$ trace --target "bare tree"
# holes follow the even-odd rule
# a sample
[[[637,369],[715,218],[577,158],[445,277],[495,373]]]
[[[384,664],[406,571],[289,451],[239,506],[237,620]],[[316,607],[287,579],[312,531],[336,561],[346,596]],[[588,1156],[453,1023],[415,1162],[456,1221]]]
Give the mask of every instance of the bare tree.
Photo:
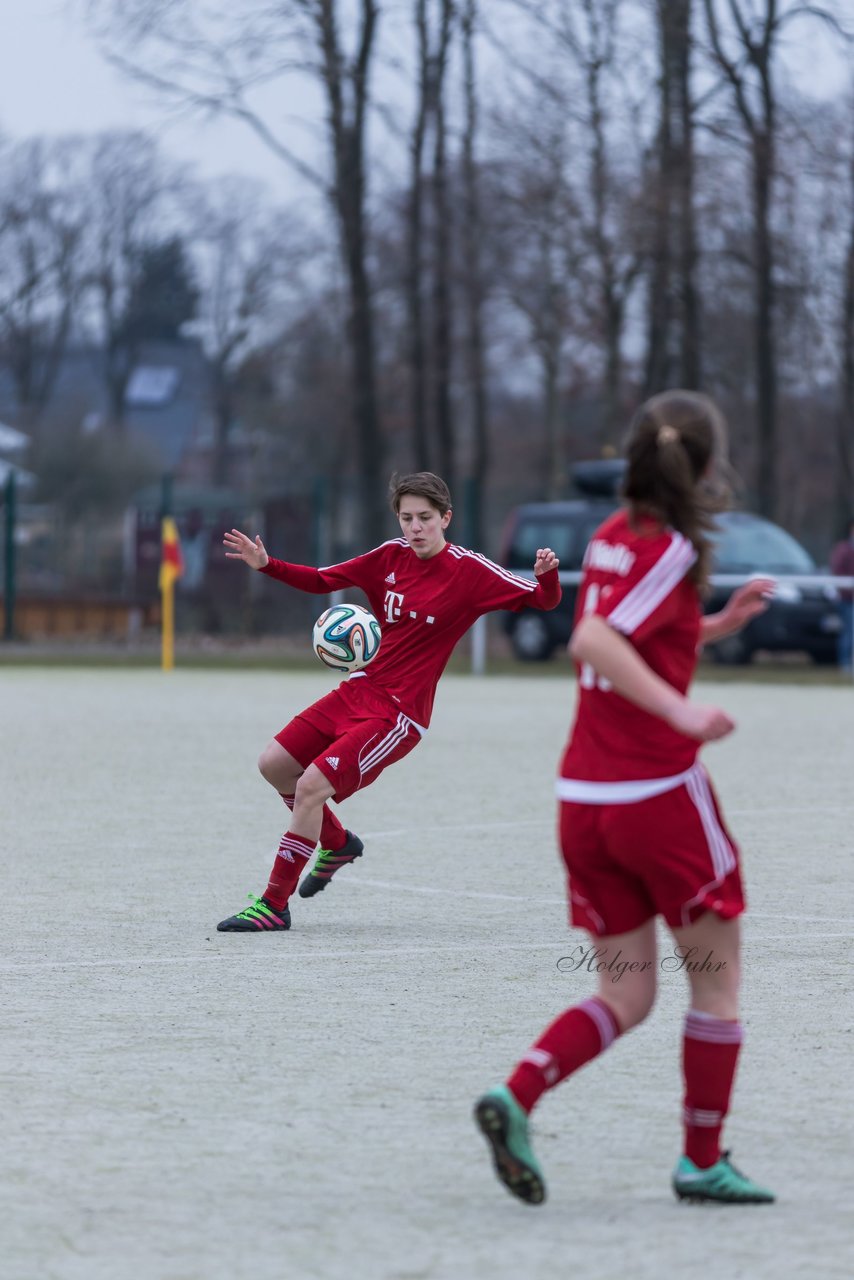
[[[840,402],[837,420],[837,458],[835,506],[839,526],[843,528],[854,512],[854,136],[852,136],[849,166],[849,185],[847,243],[844,263],[841,326],[841,365],[842,369]]]
[[[416,33],[417,79],[416,109],[410,137],[410,186],[407,204],[407,252],[406,289],[409,335],[410,408],[414,458],[417,470],[428,470],[431,466],[431,454],[428,427],[424,285],[424,249],[423,244],[424,222],[424,150],[433,93],[433,75],[430,52],[430,37],[428,23],[428,0],[415,0],[414,24]]]
[[[489,192],[492,225],[496,239],[496,286],[525,320],[540,372],[542,422],[541,483],[547,498],[559,498],[565,491],[567,471],[567,442],[561,393],[566,369],[566,347],[573,336],[578,337],[583,250],[580,246],[582,222],[570,176],[572,152],[566,126],[566,107],[556,92],[542,99],[535,93],[523,116],[497,118],[503,139],[510,147],[510,158],[493,170]]]
[[[622,420],[621,389],[623,372],[622,345],[628,300],[641,268],[641,254],[628,235],[620,214],[626,205],[626,192],[615,172],[609,130],[614,120],[609,114],[609,93],[620,81],[618,46],[623,0],[518,0],[519,7],[533,16],[556,47],[568,55],[581,80],[581,92],[572,108],[586,142],[587,234],[593,268],[591,275],[595,283],[595,320],[601,328],[604,351],[603,389],[605,401],[605,421],[602,443],[610,442]]]
[[[189,0],[90,0],[95,15],[107,16],[100,29],[114,61],[177,105],[204,114],[225,114],[244,122],[276,156],[324,194],[333,212],[349,296],[348,337],[351,356],[353,417],[357,435],[362,533],[370,541],[380,541],[385,526],[380,498],[383,447],[377,399],[373,299],[368,260],[367,175],[365,149],[371,70],[380,11],[378,0],[360,0],[348,9],[337,0],[286,0],[273,7],[261,0],[236,7],[215,1],[202,12]],[[254,90],[279,85],[290,76],[310,76],[322,89],[326,110],[328,169],[306,161],[256,104]]]
[[[455,436],[451,402],[452,304],[452,211],[449,187],[447,140],[446,78],[454,14],[452,0],[414,0],[413,20],[416,38],[416,102],[409,143],[410,181],[407,202],[407,258],[405,287],[409,330],[410,404],[413,451],[418,469],[429,469],[435,456],[438,468],[452,487],[455,473]],[[429,169],[425,154],[428,144],[432,144]]]
[[[775,73],[783,32],[797,18],[818,19],[835,26],[833,15],[826,9],[795,0],[788,5],[776,0],[703,0],[712,57],[730,88],[737,113],[747,139],[750,159],[753,245],[752,268],[755,300],[754,323],[758,449],[757,500],[760,513],[773,517],[777,502],[777,413],[778,405],[776,257],[773,222],[779,121],[779,104]]]
[[[242,178],[227,178],[208,184],[194,192],[190,207],[190,224],[195,274],[200,293],[197,318],[193,325],[209,360],[213,378],[215,431],[211,475],[214,485],[225,485],[228,476],[229,436],[235,412],[236,377],[241,365],[271,336],[273,322],[282,322],[282,285],[304,262],[302,244],[295,243],[294,220],[268,206],[263,188]],[[281,253],[283,237],[288,243],[288,253]]]
[[[0,190],[0,361],[8,366],[24,423],[36,424],[49,399],[66,346],[80,289],[79,249],[85,225],[79,201],[75,199],[73,171],[77,145],[69,140],[50,142],[38,139],[8,147],[3,158],[3,181]]]
[[[156,241],[163,234],[164,200],[168,192],[175,191],[175,180],[152,138],[136,131],[111,131],[92,138],[90,160],[85,178],[87,217],[83,249],[87,304],[86,315],[102,348],[110,426],[120,434],[124,426],[126,388],[138,356],[139,338],[129,330],[128,317],[146,246]]]
[[[455,434],[451,398],[452,328],[451,278],[451,231],[452,211],[448,185],[447,142],[447,109],[445,99],[445,83],[452,29],[453,0],[440,0],[439,27],[434,76],[434,140],[432,182],[434,211],[433,226],[433,395],[439,465],[440,470],[453,492],[456,476]]]
[[[660,69],[660,120],[655,152],[656,168],[651,180],[653,219],[645,388],[647,396],[673,385],[674,378],[683,387],[698,388],[701,380],[698,289],[696,277],[698,256],[694,204],[694,111],[691,86],[692,0],[656,0]]]
[[[475,57],[475,36],[478,19],[478,0],[464,0],[461,17],[464,117],[462,153],[463,214],[462,223],[463,280],[466,320],[466,380],[470,399],[473,441],[472,458],[470,470],[471,486],[468,499],[475,509],[468,511],[469,534],[475,547],[482,545],[484,537],[483,495],[490,462],[484,326],[485,291],[482,257],[483,220],[481,210],[480,179],[476,158],[478,126],[478,99]]]

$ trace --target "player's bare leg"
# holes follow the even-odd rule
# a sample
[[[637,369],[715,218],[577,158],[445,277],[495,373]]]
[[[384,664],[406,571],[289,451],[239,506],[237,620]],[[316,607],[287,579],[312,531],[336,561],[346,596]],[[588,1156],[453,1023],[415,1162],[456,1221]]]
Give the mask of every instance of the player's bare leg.
[[[727,1115],[742,1037],[738,1016],[740,976],[740,919],[724,920],[710,910],[691,926],[672,929],[675,946],[673,967],[682,967],[688,976],[692,1003],[685,1020],[683,1046],[685,1150],[675,1169],[672,1182],[675,1193],[680,1200],[734,1203],[771,1203],[775,1198],[773,1193],[756,1184],[732,1166],[720,1146],[721,1131]]]
[[[321,812],[321,823],[315,843],[320,842],[321,848],[315,866],[299,887],[300,897],[307,898],[324,889],[331,878],[341,867],[350,863],[362,855],[363,843],[357,836],[345,829],[324,802]],[[297,794],[300,781],[308,771],[274,739],[267,745],[259,758],[258,764],[261,774],[281,795],[289,809],[295,814],[294,821],[305,823],[306,819],[301,807],[300,818],[296,817]],[[311,784],[302,791],[310,810]],[[314,823],[311,816],[305,833],[310,836]],[[288,828],[302,833],[303,827],[292,825]],[[333,792],[330,787],[327,799],[331,799]],[[320,771],[315,768],[315,773],[322,778]]]
[[[599,971],[597,997],[611,1010],[621,1034],[643,1022],[654,1007],[657,989],[657,946],[654,920],[649,920],[637,929],[619,935],[590,939],[590,947],[597,953],[601,952],[601,959],[606,967]]]
[[[602,1052],[623,1032],[643,1021],[653,1006],[656,993],[656,937],[653,919],[636,929],[611,937],[593,938],[574,949],[567,967],[586,972],[598,972],[598,993],[561,1014],[524,1056],[506,1083],[489,1090],[475,1105],[475,1121],[491,1147],[495,1173],[510,1192],[527,1204],[540,1204],[547,1197],[543,1175],[530,1144],[527,1117],[541,1095]]]
[[[258,760],[258,767],[263,777],[283,796],[293,796],[299,779],[304,772],[304,767],[274,739],[266,745]]]

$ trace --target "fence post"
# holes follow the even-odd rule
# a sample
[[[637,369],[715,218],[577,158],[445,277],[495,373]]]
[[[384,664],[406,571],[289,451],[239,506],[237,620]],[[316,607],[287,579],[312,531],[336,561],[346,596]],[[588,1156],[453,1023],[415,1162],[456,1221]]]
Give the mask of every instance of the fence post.
[[[10,469],[6,481],[4,499],[4,603],[4,640],[9,641],[14,639],[15,631],[14,622],[16,590],[16,545],[15,540],[16,518],[16,482],[14,469]]]

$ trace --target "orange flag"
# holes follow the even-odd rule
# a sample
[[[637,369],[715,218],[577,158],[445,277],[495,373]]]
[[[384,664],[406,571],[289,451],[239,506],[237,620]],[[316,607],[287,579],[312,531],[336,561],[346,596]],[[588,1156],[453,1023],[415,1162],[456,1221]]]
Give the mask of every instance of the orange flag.
[[[176,580],[182,576],[184,567],[180,544],[180,540],[174,518],[167,516],[162,519],[161,542],[161,561],[159,573],[159,590],[163,592],[173,586]]]

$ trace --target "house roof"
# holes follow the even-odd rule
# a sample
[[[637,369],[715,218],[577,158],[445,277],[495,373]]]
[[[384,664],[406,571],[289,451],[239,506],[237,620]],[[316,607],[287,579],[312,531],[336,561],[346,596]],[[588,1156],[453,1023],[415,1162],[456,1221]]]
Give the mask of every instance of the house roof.
[[[199,344],[193,341],[142,343],[128,383],[123,420],[128,433],[150,444],[164,470],[175,470],[189,450],[212,434],[212,400],[210,367]],[[64,352],[48,404],[42,413],[42,423],[47,428],[95,430],[110,417],[102,350],[93,346],[71,346]],[[8,372],[0,368],[0,413],[10,417],[15,411],[14,390]]]
[[[0,421],[0,453],[7,454],[22,451],[29,443],[29,437],[24,433]]]

